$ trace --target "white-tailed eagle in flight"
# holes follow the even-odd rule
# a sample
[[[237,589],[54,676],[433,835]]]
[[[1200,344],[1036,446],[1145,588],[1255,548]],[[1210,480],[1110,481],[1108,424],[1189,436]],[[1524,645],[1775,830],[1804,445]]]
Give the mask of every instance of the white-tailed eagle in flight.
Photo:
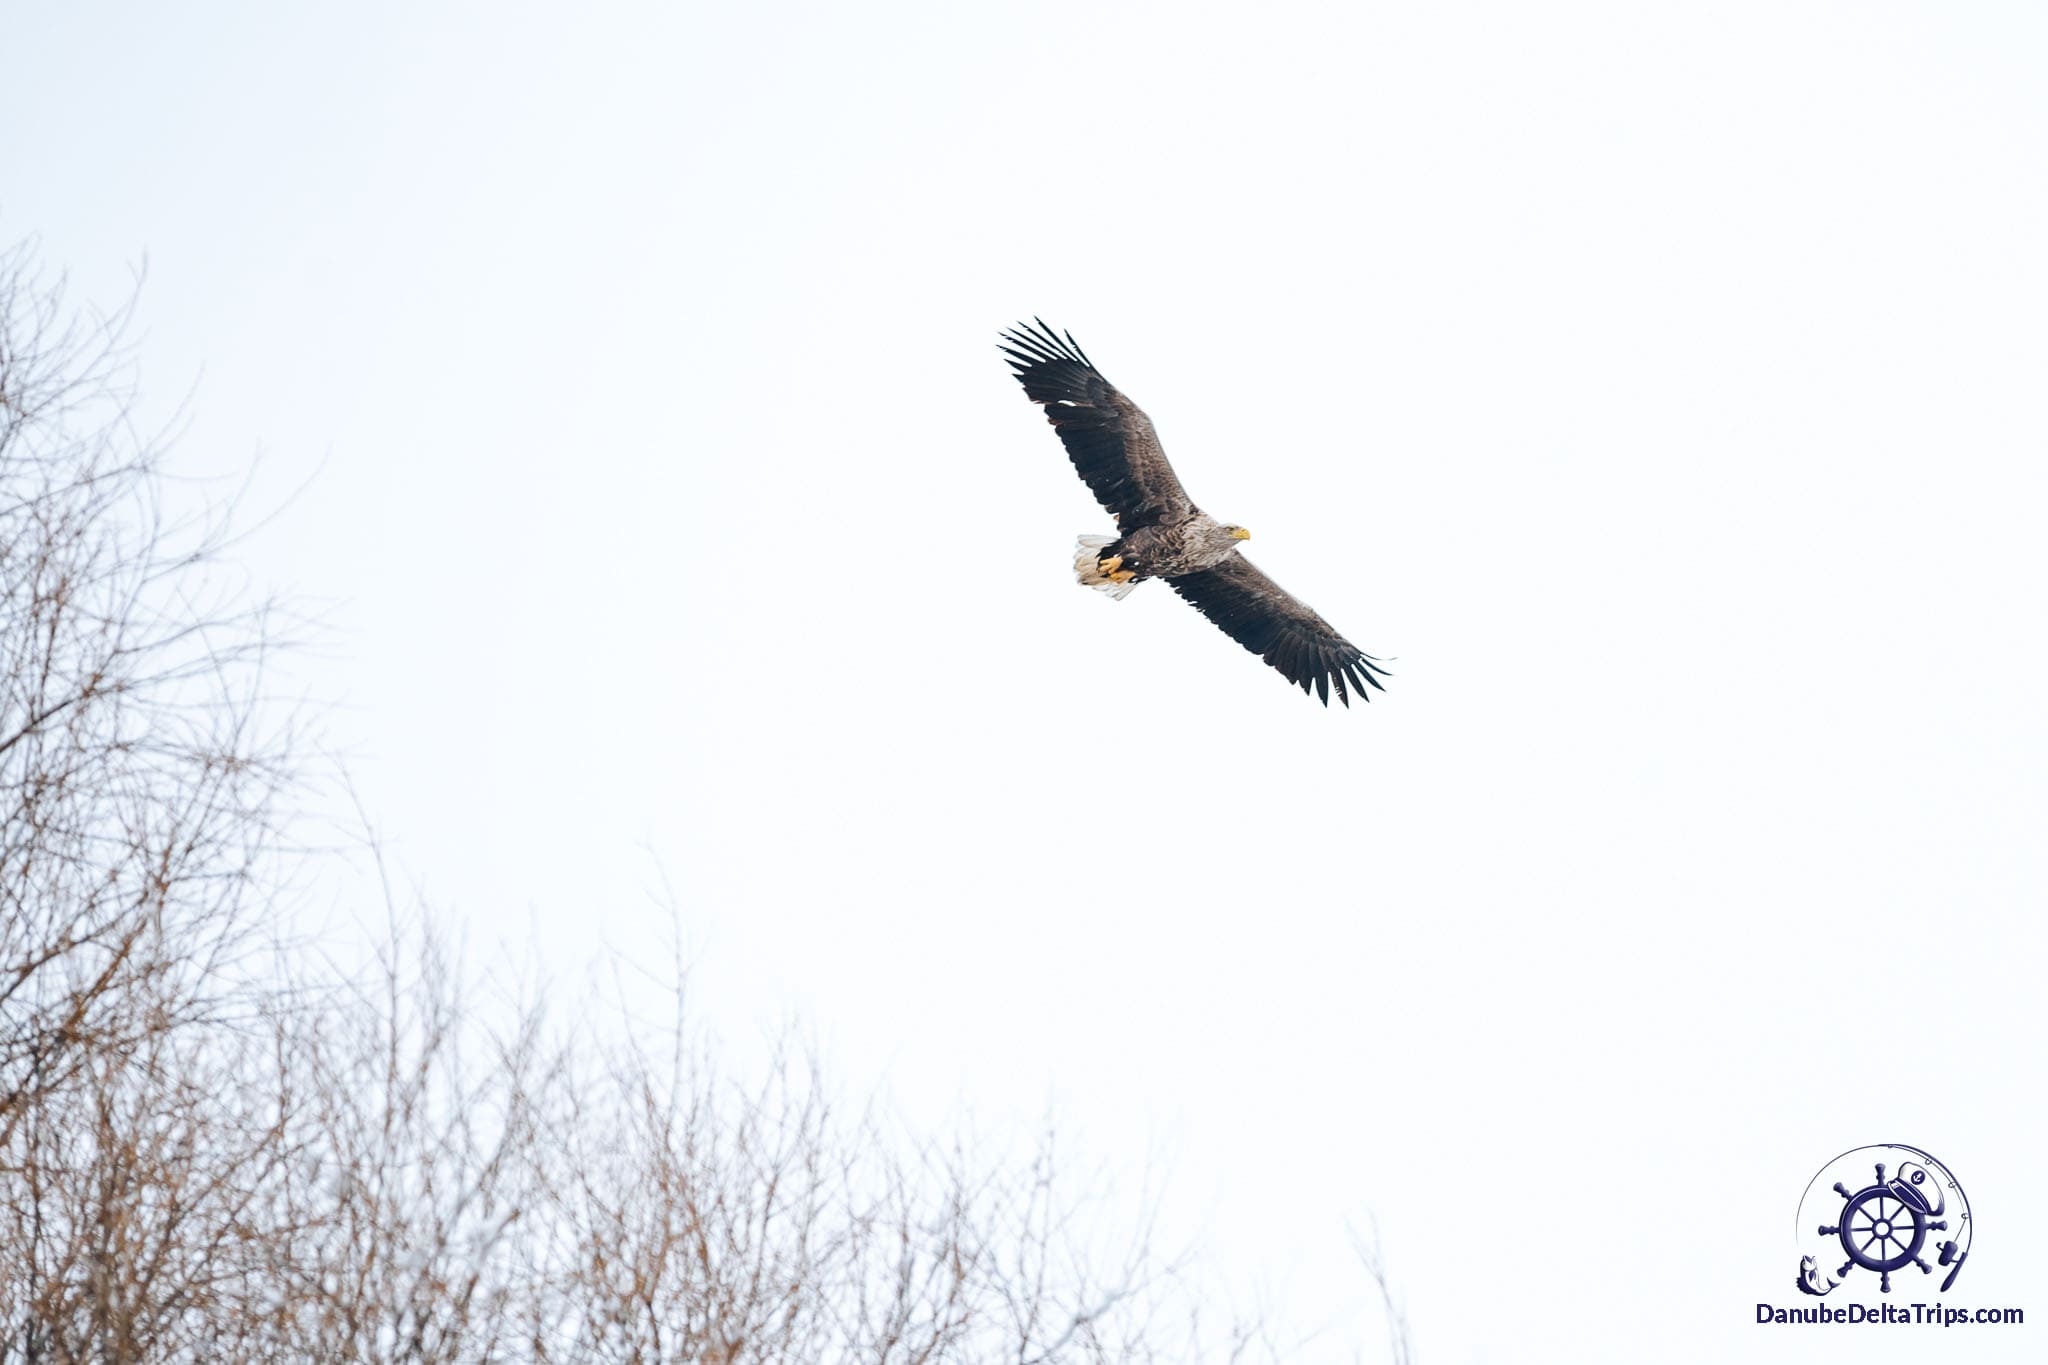
[[[1379,689],[1383,668],[1241,555],[1238,544],[1250,537],[1245,528],[1216,521],[1194,505],[1175,476],[1146,414],[1109,383],[1068,335],[1037,322],[1003,333],[1004,352],[1031,401],[1041,404],[1083,480],[1117,521],[1118,537],[1081,535],[1074,564],[1079,582],[1120,599],[1146,578],[1160,578],[1225,632],[1308,693],[1313,688],[1326,707],[1332,685],[1346,707],[1352,694],[1369,701],[1368,687]]]

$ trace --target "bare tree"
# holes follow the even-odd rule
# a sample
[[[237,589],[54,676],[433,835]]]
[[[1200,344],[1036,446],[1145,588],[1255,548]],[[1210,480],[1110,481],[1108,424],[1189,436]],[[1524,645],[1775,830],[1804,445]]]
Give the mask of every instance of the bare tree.
[[[115,1053],[206,1009],[229,978],[224,968],[239,948],[249,875],[272,838],[272,804],[285,770],[279,738],[259,731],[259,692],[268,613],[214,592],[226,521],[205,512],[182,522],[167,515],[157,447],[131,426],[123,314],[100,318],[66,310],[60,288],[41,286],[22,247],[0,256],[0,1012],[0,1141],[24,1118],[28,1098],[66,1082],[92,1051]]]
[[[262,728],[261,665],[269,646],[266,610],[241,604],[218,573],[226,521],[204,508],[187,518],[169,512],[158,444],[131,423],[132,379],[122,340],[128,317],[72,311],[21,246],[0,253],[0,1248],[1,1356],[66,1358],[88,1338],[109,1358],[147,1357],[156,1323],[195,1301],[198,1245],[182,1226],[196,1204],[226,1196],[246,1152],[197,1168],[176,1155],[199,1108],[216,1136],[233,1096],[220,1101],[205,1072],[220,1056],[187,1056],[183,1027],[249,1005],[238,993],[253,875],[271,844],[288,743]]]
[[[1363,1234],[1353,1225],[1349,1230],[1354,1253],[1368,1276],[1375,1284],[1384,1314],[1389,1340],[1389,1359],[1392,1365],[1412,1365],[1413,1350],[1406,1310],[1394,1293],[1376,1219],[1370,1223],[1370,1236]]]

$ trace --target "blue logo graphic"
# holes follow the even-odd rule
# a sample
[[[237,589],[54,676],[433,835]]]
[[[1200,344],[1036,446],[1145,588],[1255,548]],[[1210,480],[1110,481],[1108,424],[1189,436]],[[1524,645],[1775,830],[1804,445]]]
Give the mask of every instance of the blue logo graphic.
[[[1807,1295],[1824,1296],[1845,1283],[1857,1268],[1877,1275],[1882,1293],[1891,1292],[1891,1273],[1913,1267],[1930,1276],[1938,1266],[1949,1268],[1938,1289],[1944,1293],[1953,1285],[1969,1252],[1973,1226],[1969,1203],[1953,1173],[1930,1153],[1902,1144],[1883,1144],[1853,1149],[1830,1161],[1809,1183],[1798,1212],[1800,1245],[1813,1248],[1801,1258],[1798,1286]]]

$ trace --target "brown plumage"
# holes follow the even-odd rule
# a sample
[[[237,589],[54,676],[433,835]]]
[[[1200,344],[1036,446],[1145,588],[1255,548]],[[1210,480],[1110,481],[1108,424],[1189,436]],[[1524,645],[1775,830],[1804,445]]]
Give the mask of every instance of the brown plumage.
[[[1207,516],[1188,497],[1166,457],[1149,417],[1105,379],[1072,339],[1037,320],[1004,333],[1002,348],[1030,400],[1042,404],[1081,478],[1117,521],[1118,538],[1082,536],[1075,567],[1080,582],[1120,598],[1146,578],[1159,577],[1240,644],[1327,705],[1333,682],[1339,701],[1348,706],[1352,694],[1369,701],[1368,687],[1380,690],[1384,671],[1304,603],[1287,592],[1241,555],[1237,547],[1250,533]]]

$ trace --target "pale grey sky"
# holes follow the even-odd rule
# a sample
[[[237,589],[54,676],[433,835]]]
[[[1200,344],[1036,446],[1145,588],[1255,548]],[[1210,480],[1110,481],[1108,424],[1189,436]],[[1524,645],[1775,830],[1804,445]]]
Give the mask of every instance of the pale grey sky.
[[[0,27],[0,238],[33,234],[83,297],[116,302],[145,253],[148,399],[166,412],[198,381],[179,467],[231,474],[263,454],[256,502],[311,488],[247,553],[258,579],[332,603],[333,643],[304,669],[407,876],[478,926],[570,964],[604,942],[656,954],[666,927],[643,895],[658,861],[677,887],[703,1010],[736,1036],[797,1012],[851,1079],[881,1081],[915,1114],[1027,1121],[1055,1102],[1082,1145],[1127,1172],[1168,1151],[1178,1207],[1231,1275],[1283,1286],[1306,1320],[1367,1305],[1342,1223],[1375,1210],[1428,1362],[2021,1360],[2040,1329],[1894,1334],[1756,1327],[1754,1304],[1792,1300],[1792,1214],[1812,1172],[1847,1147],[1902,1140],[1937,1153],[1968,1185],[1982,1231],[1953,1298],[2048,1313],[2042,1035],[2044,454],[2048,454],[2048,11],[2026,4],[859,5],[855,6],[4,5]],[[1249,555],[1394,669],[1385,697],[1345,714],[1310,704],[1156,584],[1115,605],[1071,583],[1071,538],[1107,525],[994,351],[996,328],[1034,312],[1067,329],[1153,418],[1197,500],[1255,532]]]

